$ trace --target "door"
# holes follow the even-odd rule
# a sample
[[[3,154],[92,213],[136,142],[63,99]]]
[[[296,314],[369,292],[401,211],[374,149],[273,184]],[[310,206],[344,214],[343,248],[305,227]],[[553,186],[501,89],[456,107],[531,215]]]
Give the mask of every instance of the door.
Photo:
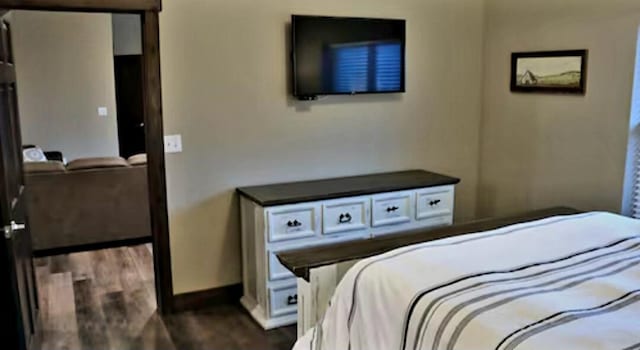
[[[38,314],[37,296],[31,246],[31,240],[27,224],[24,194],[24,179],[22,167],[21,137],[17,102],[16,77],[10,38],[10,23],[3,18],[0,22],[1,27],[0,42],[0,229],[3,233],[0,240],[0,285],[1,294],[0,309],[0,337],[3,341],[2,348],[26,350],[30,348],[36,333]]]
[[[118,132],[120,155],[125,158],[141,153],[145,153],[145,139],[143,97],[142,68],[142,55],[119,55],[121,56],[114,56],[115,81],[117,113]]]

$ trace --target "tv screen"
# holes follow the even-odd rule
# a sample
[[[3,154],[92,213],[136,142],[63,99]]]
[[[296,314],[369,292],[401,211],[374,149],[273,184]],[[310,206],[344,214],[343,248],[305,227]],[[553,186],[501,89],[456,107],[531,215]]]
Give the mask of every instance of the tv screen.
[[[293,15],[292,20],[293,77],[293,95],[302,98],[310,98],[321,95],[376,93],[396,93],[405,91],[405,20],[357,18],[304,16]]]

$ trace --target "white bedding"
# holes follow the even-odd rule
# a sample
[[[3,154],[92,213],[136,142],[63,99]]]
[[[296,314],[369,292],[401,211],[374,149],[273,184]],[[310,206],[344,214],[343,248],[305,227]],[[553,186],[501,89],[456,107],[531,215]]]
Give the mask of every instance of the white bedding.
[[[495,349],[499,350],[582,349],[640,349],[640,221],[605,213],[587,213],[579,215],[560,216],[490,231],[406,247],[361,261],[348,272],[340,283],[323,320],[296,343],[294,349],[334,350],[415,349]]]

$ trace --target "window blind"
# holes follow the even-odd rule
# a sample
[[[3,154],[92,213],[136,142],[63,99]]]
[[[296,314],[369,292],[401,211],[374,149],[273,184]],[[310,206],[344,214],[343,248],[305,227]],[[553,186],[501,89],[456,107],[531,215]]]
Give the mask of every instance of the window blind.
[[[355,44],[343,45],[333,48],[334,53],[333,70],[333,87],[336,92],[347,93],[370,91],[396,91],[400,89],[402,82],[402,47],[400,43],[366,43],[364,44]]]
[[[632,193],[631,197],[632,216],[635,218],[640,219],[640,41],[639,41],[636,62],[634,85],[632,96],[632,104],[631,109],[629,142],[628,147],[629,153],[633,152],[628,158],[628,163],[631,157],[632,166]]]
[[[380,44],[375,47],[376,57],[375,71],[376,85],[376,90],[381,91],[396,91],[400,89],[401,85],[401,72],[402,68],[401,55],[401,45],[396,43],[392,43],[388,44]]]
[[[634,99],[632,110],[632,126],[629,143],[629,148],[633,150],[633,183],[632,206],[632,214],[635,219],[640,219],[640,96],[640,92],[634,92]],[[636,89],[640,88],[638,85]]]
[[[334,74],[334,87],[337,92],[348,93],[360,91],[365,91],[368,89],[369,65],[369,47],[360,45],[362,46],[349,46],[341,47],[336,50]]]

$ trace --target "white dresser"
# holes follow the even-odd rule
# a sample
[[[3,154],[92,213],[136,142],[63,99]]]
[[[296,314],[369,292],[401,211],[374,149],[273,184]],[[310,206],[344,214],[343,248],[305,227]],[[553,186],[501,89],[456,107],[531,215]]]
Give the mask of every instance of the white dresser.
[[[293,274],[280,264],[275,254],[279,252],[343,241],[348,241],[453,224],[454,187],[460,179],[421,170],[399,172],[293,183],[237,188],[240,197],[244,294],[240,302],[265,330],[297,323],[297,282]]]

